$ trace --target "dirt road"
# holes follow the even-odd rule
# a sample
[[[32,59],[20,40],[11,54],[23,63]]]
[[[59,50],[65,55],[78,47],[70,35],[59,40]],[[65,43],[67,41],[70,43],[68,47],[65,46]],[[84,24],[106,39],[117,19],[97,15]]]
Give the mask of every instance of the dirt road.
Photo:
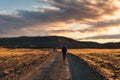
[[[105,80],[105,78],[98,73],[94,71],[93,70],[90,66],[86,65],[88,64],[83,61],[83,60],[76,56],[72,54],[68,54],[68,59],[70,67],[70,70],[72,75],[71,80]]]
[[[91,68],[85,63],[76,56],[71,54],[68,54],[67,58],[68,56],[68,58],[65,62],[63,61],[62,56],[60,52],[56,52],[58,53],[52,53],[52,54],[48,59],[48,60],[44,62],[44,63],[28,73],[21,77],[20,80],[105,80],[102,76],[98,74],[96,75],[94,71],[91,71]]]
[[[60,52],[56,52],[58,53],[52,53],[51,57],[50,55],[49,58],[44,63],[33,70],[21,77],[19,80],[69,80],[70,78],[70,74],[68,62],[66,59],[65,63],[62,58],[62,56]]]

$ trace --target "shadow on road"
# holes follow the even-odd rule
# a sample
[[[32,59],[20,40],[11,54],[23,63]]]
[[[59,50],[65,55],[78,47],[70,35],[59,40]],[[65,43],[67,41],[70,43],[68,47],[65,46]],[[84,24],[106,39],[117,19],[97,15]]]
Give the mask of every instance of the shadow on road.
[[[71,74],[72,78],[72,80],[106,80],[103,76],[96,72],[85,62],[77,56],[72,54],[68,54],[67,56],[70,67]]]

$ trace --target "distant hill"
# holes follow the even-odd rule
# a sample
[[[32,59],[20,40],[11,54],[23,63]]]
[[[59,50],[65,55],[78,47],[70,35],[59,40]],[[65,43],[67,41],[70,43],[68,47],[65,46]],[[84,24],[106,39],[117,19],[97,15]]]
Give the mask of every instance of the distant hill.
[[[9,38],[1,38],[0,41],[0,45],[1,47],[14,48],[57,48],[55,47],[59,48],[64,44],[69,48],[120,48],[120,43],[110,43],[102,44],[94,42],[87,42],[81,41],[77,41],[73,39],[64,37],[52,36],[48,36],[44,37],[25,37]]]
[[[115,42],[117,43],[110,42],[112,43],[108,43],[102,44],[102,48],[120,48],[120,42]]]

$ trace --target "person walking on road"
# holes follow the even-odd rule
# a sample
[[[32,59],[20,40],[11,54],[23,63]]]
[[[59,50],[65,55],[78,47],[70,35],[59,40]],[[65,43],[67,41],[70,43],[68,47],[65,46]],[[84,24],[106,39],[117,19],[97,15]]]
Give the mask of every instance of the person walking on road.
[[[66,46],[64,45],[63,44],[62,50],[63,60],[65,61],[66,60],[67,50]]]

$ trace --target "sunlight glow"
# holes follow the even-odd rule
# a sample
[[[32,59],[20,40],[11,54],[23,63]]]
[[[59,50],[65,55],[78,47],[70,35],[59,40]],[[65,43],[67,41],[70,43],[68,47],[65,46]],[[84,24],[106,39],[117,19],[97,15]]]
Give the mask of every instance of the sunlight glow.
[[[69,26],[75,30],[80,30],[85,29],[91,27],[90,25],[84,24],[73,23],[68,25]]]
[[[114,4],[118,7],[120,8],[120,0],[114,0]]]
[[[84,39],[79,41],[92,41],[101,43],[112,42],[119,42],[120,40],[120,39],[88,39],[86,40]]]
[[[115,20],[120,18],[120,10],[118,10],[118,11],[113,14],[115,15],[104,15],[102,18],[102,20]]]
[[[120,26],[116,27],[110,27],[108,30],[107,34],[120,34]]]

